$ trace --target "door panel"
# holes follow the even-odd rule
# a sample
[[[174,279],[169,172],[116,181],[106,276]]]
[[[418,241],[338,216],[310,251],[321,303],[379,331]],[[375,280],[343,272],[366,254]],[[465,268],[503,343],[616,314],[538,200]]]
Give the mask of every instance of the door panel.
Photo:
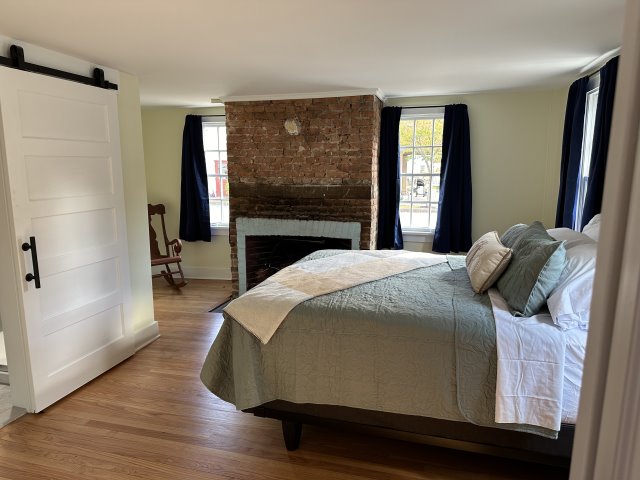
[[[117,237],[116,217],[114,209],[100,209],[96,210],[71,213],[32,219],[33,232],[41,246],[38,252],[39,256],[44,260],[48,258],[92,248],[99,248],[116,243]]]
[[[25,156],[28,182],[28,194],[30,200],[42,200],[62,198],[89,196],[99,194],[113,194],[113,189],[111,159],[107,157],[69,156],[32,156]]]
[[[43,319],[58,315],[73,310],[107,296],[111,295],[120,288],[118,261],[114,258],[103,261],[52,274],[41,272],[40,311]]]
[[[23,90],[18,91],[19,107],[21,115],[21,130],[23,138],[35,138],[100,142],[109,142],[109,113],[105,104],[100,100],[94,103],[94,99],[89,98],[81,99],[67,89],[67,93],[72,98],[66,98],[59,96],[52,92],[44,93],[35,93]]]
[[[33,398],[31,410],[38,412],[134,353],[134,335],[130,313],[130,291],[116,96],[115,92],[6,68],[0,68],[0,114],[3,138],[3,168],[10,187],[5,193],[11,212],[15,254],[20,271],[16,275],[21,312],[22,331],[26,333],[25,346]],[[33,251],[22,252],[21,245],[32,236],[36,237],[42,288],[36,290],[34,282],[25,282],[25,275],[33,271]]]

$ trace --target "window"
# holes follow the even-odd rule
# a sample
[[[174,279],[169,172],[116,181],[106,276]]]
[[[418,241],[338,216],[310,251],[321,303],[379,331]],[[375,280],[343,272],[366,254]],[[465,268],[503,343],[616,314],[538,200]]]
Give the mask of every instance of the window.
[[[586,97],[584,125],[583,130],[583,141],[581,154],[580,169],[578,176],[578,182],[576,200],[575,217],[573,229],[581,231],[582,217],[586,197],[590,166],[593,143],[593,139],[599,89],[599,75],[595,75],[589,79]]]
[[[444,108],[420,108],[418,109],[408,109],[401,114],[400,127],[400,181],[401,185],[400,216],[403,232],[434,232],[437,222],[438,204],[440,188],[440,170],[441,166],[444,119]]]
[[[227,150],[225,116],[220,116],[203,117],[203,139],[208,180],[208,189],[210,212],[210,222],[213,227],[229,227],[229,188],[227,166]]]

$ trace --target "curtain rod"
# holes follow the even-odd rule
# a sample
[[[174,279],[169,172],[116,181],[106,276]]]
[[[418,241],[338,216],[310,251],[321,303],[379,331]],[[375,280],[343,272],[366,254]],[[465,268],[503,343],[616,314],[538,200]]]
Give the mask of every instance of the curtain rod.
[[[583,76],[590,76],[594,74],[600,70],[608,61],[612,59],[616,56],[620,54],[621,49],[622,48],[618,47],[607,52],[595,59],[580,70],[579,74]]]

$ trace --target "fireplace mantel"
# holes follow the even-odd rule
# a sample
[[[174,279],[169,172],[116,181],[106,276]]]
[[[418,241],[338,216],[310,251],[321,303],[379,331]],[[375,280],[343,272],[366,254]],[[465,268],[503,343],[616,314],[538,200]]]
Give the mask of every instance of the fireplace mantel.
[[[351,241],[351,249],[355,250],[359,249],[361,228],[360,223],[356,222],[347,222],[262,218],[256,218],[238,217],[236,221],[239,294],[244,293],[247,289],[246,254],[246,236],[292,236],[317,237],[347,239]]]

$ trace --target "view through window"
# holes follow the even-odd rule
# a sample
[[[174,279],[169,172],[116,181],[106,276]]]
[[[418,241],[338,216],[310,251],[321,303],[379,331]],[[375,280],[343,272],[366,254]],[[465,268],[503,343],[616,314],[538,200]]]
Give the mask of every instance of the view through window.
[[[403,110],[400,122],[400,176],[401,183],[400,216],[403,231],[430,232],[434,231],[437,223],[438,204],[440,188],[440,171],[441,167],[444,117],[444,108],[417,108]]]
[[[208,180],[208,188],[210,211],[210,222],[213,227],[228,227],[229,223],[229,188],[227,168],[227,148],[225,119],[223,115],[219,117],[203,117],[203,139]]]
[[[579,175],[577,188],[574,229],[580,231],[582,223],[582,217],[587,190],[593,143],[593,139],[595,127],[595,122],[599,89],[599,85],[594,87],[590,81],[590,89],[588,90],[586,99],[582,149]]]

